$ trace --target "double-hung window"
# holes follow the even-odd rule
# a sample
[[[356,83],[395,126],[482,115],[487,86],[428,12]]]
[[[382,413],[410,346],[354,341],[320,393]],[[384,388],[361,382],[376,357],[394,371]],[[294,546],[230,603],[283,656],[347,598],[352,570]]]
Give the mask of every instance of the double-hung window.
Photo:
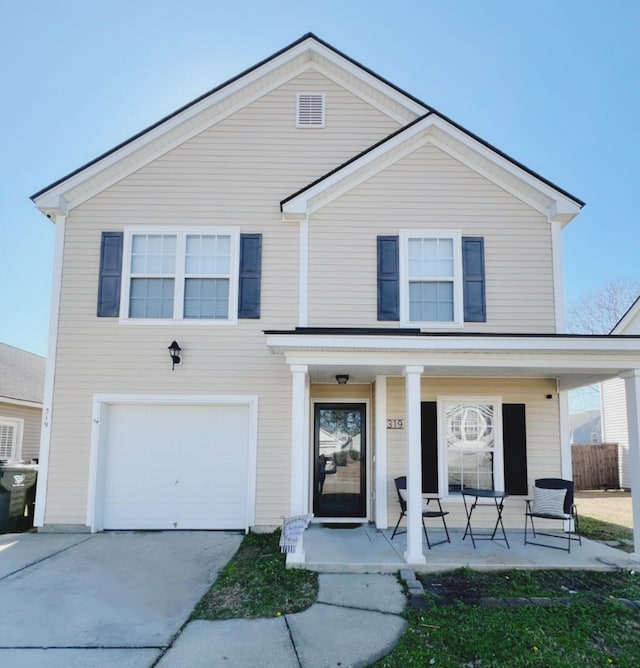
[[[171,320],[200,320],[230,322],[236,320],[238,259],[238,233],[233,231],[211,230],[189,230],[185,231],[129,231],[126,236],[124,261],[125,275],[121,305],[121,315],[122,319]]]
[[[504,472],[502,448],[502,405],[500,397],[475,397],[469,398],[445,397],[439,399],[439,411],[440,475],[439,488],[451,494],[459,494],[463,487],[504,490]]]
[[[415,326],[442,326],[463,325],[462,261],[461,252],[461,232],[432,230],[430,231],[404,231],[401,235],[400,266],[400,319],[403,324]]]

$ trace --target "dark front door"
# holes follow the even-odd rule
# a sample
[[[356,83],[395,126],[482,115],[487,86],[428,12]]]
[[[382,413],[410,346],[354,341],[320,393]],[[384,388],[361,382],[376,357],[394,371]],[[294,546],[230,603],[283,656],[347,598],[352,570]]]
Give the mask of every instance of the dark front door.
[[[316,517],[337,518],[366,518],[366,405],[362,403],[316,403],[314,413],[314,513]]]

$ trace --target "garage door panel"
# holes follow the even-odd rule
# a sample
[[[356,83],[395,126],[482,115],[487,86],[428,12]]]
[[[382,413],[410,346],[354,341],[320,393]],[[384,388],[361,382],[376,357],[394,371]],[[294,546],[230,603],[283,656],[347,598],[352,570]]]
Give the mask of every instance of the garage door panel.
[[[104,442],[104,528],[133,529],[244,529],[247,521],[247,494],[249,456],[249,407],[244,405],[113,404],[109,406]]]

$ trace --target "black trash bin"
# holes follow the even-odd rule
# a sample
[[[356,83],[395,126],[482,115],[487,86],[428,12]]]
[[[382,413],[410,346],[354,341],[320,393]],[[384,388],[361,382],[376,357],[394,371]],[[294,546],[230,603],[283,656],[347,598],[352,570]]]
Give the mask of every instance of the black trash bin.
[[[34,519],[35,497],[38,466],[33,464],[23,464],[19,462],[1,462],[0,467],[0,534],[29,531],[33,526]]]

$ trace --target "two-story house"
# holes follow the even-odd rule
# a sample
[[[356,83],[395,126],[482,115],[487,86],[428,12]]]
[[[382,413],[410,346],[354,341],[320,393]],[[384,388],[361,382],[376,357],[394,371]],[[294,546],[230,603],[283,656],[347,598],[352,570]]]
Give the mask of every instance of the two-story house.
[[[632,402],[640,389],[638,339],[563,335],[561,233],[584,203],[310,33],[31,197],[37,207],[56,224],[57,238],[48,377],[36,523],[43,530],[164,529],[245,529],[277,526],[284,515],[313,512],[317,522],[371,522],[384,529],[398,517],[393,477],[408,475],[408,562],[423,563],[420,505],[422,492],[437,492],[448,506],[452,525],[465,526],[460,490],[463,485],[507,490],[505,525],[523,527],[523,498],[537,476],[571,476],[567,389],[625,373]],[[629,424],[636,449],[640,424],[637,414]],[[301,546],[291,561],[305,560]]]

